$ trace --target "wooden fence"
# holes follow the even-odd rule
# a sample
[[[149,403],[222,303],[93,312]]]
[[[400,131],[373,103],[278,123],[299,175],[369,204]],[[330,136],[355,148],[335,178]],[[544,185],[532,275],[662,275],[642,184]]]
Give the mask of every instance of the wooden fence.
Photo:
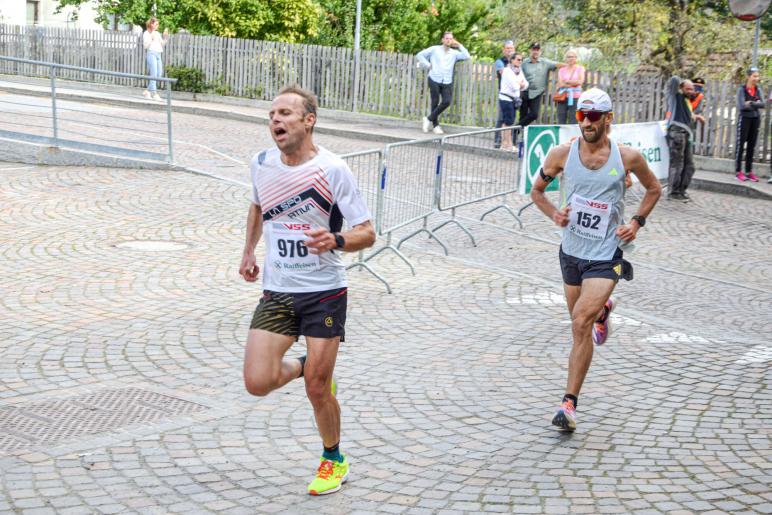
[[[418,120],[428,112],[429,98],[425,72],[418,69],[414,55],[362,50],[360,61],[360,83],[358,91],[354,92],[354,55],[351,49],[182,34],[172,36],[164,52],[165,65],[197,67],[203,71],[208,82],[218,86],[218,90],[230,95],[269,100],[286,84],[297,83],[315,92],[322,107],[344,110],[352,110],[355,94],[359,111]],[[98,69],[142,74],[147,73],[140,35],[122,32],[0,25],[0,55],[4,55]],[[662,120],[666,111],[664,91],[666,79],[656,75],[588,72],[585,87],[597,86],[608,91],[615,103],[615,120],[620,123]],[[454,102],[442,117],[447,123],[483,127],[494,126],[497,110],[497,85],[493,63],[466,62],[457,64],[454,85]],[[727,82],[709,80],[706,86],[706,124],[698,130],[695,150],[698,155],[717,157],[732,157],[734,153],[737,85]],[[770,161],[770,113],[768,107],[764,115],[756,156],[758,160]],[[540,123],[554,123],[556,115],[548,94],[554,87],[554,76],[550,88],[544,96]],[[39,75],[42,71],[26,65],[0,64],[0,73]],[[79,80],[94,80],[79,72],[63,72],[61,78]],[[101,81],[124,85],[138,85],[129,79],[101,77]]]

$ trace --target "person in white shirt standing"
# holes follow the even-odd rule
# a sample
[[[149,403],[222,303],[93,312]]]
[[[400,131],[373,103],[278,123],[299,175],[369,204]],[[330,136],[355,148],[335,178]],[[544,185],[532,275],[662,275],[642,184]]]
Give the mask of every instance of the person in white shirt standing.
[[[498,98],[500,111],[503,119],[502,124],[503,127],[510,127],[514,125],[515,121],[515,113],[521,104],[521,91],[527,90],[528,83],[521,69],[522,58],[522,54],[516,53],[511,59],[509,64],[502,70],[500,89]],[[511,130],[502,131],[502,142],[501,149],[506,151],[513,150],[512,132]]]
[[[420,66],[429,69],[428,82],[431,99],[431,113],[423,119],[422,129],[425,134],[431,129],[436,135],[444,133],[438,122],[440,114],[448,108],[452,100],[453,86],[453,73],[456,62],[470,59],[470,54],[464,46],[453,38],[453,32],[444,32],[442,39],[442,44],[426,48],[417,54],[417,59]]]
[[[143,34],[143,48],[145,49],[149,75],[153,77],[161,77],[163,74],[163,67],[161,55],[169,38],[168,29],[165,29],[162,36],[157,30],[159,22],[154,16],[148,20],[146,26],[147,30]],[[162,100],[158,94],[155,80],[150,80],[147,88],[142,95],[146,98],[151,98],[155,100]]]

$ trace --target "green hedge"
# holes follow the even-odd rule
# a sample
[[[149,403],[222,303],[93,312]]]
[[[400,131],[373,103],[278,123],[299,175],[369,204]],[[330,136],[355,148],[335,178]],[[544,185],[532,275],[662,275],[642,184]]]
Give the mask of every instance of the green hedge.
[[[170,78],[176,78],[177,82],[172,84],[172,89],[176,91],[184,91],[196,93],[204,93],[207,89],[207,85],[203,71],[195,67],[177,66],[168,66],[166,70],[166,76]]]

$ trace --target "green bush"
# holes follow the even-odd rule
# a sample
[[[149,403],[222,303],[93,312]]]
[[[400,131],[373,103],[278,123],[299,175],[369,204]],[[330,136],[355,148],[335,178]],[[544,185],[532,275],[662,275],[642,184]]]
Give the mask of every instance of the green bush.
[[[172,78],[176,78],[177,82],[172,84],[172,89],[176,91],[185,91],[195,93],[202,93],[206,91],[207,86],[203,70],[194,67],[178,66],[168,66],[166,70],[167,77]]]

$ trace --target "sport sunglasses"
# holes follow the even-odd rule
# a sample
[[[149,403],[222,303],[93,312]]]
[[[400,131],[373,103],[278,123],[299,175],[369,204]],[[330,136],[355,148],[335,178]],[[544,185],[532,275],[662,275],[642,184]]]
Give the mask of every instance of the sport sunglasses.
[[[601,117],[607,112],[593,111],[576,111],[576,117],[577,121],[581,123],[586,118],[592,123],[596,122],[601,119]]]

